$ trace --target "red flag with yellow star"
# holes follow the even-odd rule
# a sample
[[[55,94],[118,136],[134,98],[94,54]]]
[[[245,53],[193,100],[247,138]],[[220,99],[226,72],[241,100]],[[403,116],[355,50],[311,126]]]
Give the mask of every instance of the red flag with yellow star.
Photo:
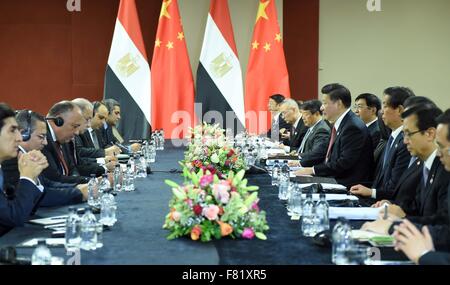
[[[152,125],[153,129],[164,129],[165,138],[182,138],[187,135],[188,128],[192,126],[194,118],[193,114],[194,104],[194,86],[191,68],[185,41],[181,18],[179,11],[177,0],[163,0],[162,5],[155,43],[151,68],[152,86]]]
[[[282,37],[278,23],[275,0],[260,0],[254,30],[250,55],[247,71],[245,89],[245,95],[246,125],[249,132],[260,134],[266,132],[270,125],[270,113],[267,108],[269,97],[275,94],[281,94],[286,97],[290,97],[289,79],[282,42]]]

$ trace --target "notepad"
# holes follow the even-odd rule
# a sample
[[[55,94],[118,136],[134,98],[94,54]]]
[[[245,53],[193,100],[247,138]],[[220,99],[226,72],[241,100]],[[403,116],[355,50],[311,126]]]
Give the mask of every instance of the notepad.
[[[332,219],[336,219],[340,217],[343,217],[349,220],[375,220],[379,217],[380,208],[362,207],[330,207],[329,210],[329,218]]]
[[[326,194],[326,200],[329,201],[333,200],[334,201],[349,200],[353,201],[357,201],[359,200],[358,197],[352,195],[340,194]],[[320,198],[320,194],[312,194],[312,197],[313,201],[318,201]],[[302,194],[303,199],[307,198],[306,197],[306,194]]]

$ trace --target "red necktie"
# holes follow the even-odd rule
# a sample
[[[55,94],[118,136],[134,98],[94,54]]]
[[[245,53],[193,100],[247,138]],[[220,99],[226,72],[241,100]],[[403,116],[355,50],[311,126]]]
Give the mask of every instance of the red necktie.
[[[58,156],[60,163],[64,169],[64,175],[69,175],[69,170],[63,155],[62,148],[59,142],[56,142],[56,148]]]
[[[325,162],[328,162],[330,154],[331,154],[331,150],[335,140],[336,136],[336,130],[334,126],[333,126],[331,134],[331,136],[328,148]]]

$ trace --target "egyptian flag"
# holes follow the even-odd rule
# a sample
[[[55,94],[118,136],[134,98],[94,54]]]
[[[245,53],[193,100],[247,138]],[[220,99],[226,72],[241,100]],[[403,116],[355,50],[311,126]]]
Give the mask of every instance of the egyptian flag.
[[[200,108],[197,104],[195,108],[197,115],[203,121],[210,123],[218,123],[225,128],[231,128],[236,133],[243,129],[245,125],[244,102],[243,93],[242,74],[240,64],[237,53],[227,0],[211,0],[210,11],[208,15],[203,44],[200,57],[200,61],[197,72],[197,82],[196,103],[202,103]]]
[[[260,0],[254,30],[246,78],[245,93],[245,109],[248,116],[247,127],[250,133],[265,133],[270,126],[270,113],[267,108],[269,97],[275,94],[281,94],[286,97],[290,97],[289,79],[288,74],[283,47],[282,37],[278,23],[275,0]]]
[[[135,0],[120,0],[118,16],[116,21],[112,43],[105,77],[104,98],[112,98],[118,101],[121,105],[121,118],[118,129],[125,140],[134,139],[149,138],[151,115],[151,77],[150,70],[140,26]]]
[[[194,118],[193,112],[194,108],[194,86],[192,73],[189,59],[180,15],[177,0],[163,0],[155,43],[151,68],[152,72],[152,126],[156,129],[164,129],[166,138],[184,138],[188,133],[189,127],[192,127]]]

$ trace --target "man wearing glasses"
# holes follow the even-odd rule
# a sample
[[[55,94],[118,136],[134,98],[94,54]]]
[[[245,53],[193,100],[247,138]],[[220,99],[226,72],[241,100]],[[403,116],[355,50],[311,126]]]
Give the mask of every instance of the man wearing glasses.
[[[413,199],[409,205],[400,206],[392,204],[388,206],[389,219],[380,219],[374,222],[367,223],[363,225],[363,229],[386,234],[393,232],[395,225],[401,222],[401,219],[406,218],[414,223],[432,225],[443,225],[448,224],[448,207],[447,194],[450,176],[440,161],[438,155],[438,149],[435,143],[437,123],[435,119],[443,113],[439,109],[432,105],[416,105],[406,110],[402,115],[404,119],[404,141],[410,154],[419,158],[423,163],[421,179],[417,186],[415,199]]]

